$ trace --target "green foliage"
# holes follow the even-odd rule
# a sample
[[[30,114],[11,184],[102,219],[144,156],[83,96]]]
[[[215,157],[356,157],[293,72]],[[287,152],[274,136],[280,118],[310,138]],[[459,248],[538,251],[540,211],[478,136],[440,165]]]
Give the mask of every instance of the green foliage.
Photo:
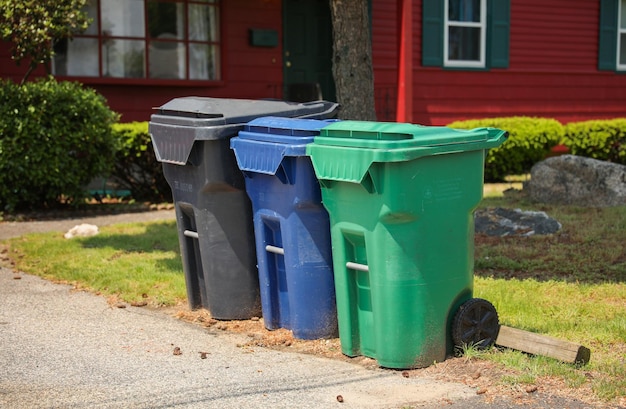
[[[620,118],[621,119],[603,120],[593,120],[581,122],[570,123],[565,126],[565,134],[563,140],[563,144],[569,148],[572,154],[626,165],[626,119]]]
[[[503,181],[505,176],[523,174],[528,173],[533,165],[542,160],[549,154],[551,149],[559,143],[564,133],[563,126],[555,119],[528,117],[510,117],[508,118],[492,118],[454,122],[447,125],[452,128],[463,129],[471,129],[481,127],[493,127],[508,131],[510,137],[501,146],[490,150],[485,161],[485,180],[491,182]]]
[[[82,9],[87,0],[0,0],[0,39],[13,42],[12,58],[18,62],[25,58],[31,58],[29,71],[25,74],[24,81],[37,64],[49,62],[54,54],[53,47],[54,43],[62,39],[71,39],[75,34],[83,31],[87,28],[91,21]]]
[[[148,130],[148,122],[134,122],[130,123],[114,124],[112,128],[116,138],[120,144],[120,149],[117,154],[112,174],[116,181],[124,188],[130,190],[133,198],[139,201],[162,202],[172,202],[172,196],[171,189],[164,177],[161,164],[157,161]]]
[[[56,207],[61,203],[78,204],[87,196],[84,188],[93,178],[110,171],[118,147],[112,135],[111,126],[119,116],[109,109],[105,99],[94,91],[77,83],[57,82],[53,79],[43,79],[19,86],[9,81],[0,83],[0,210],[8,211]]]

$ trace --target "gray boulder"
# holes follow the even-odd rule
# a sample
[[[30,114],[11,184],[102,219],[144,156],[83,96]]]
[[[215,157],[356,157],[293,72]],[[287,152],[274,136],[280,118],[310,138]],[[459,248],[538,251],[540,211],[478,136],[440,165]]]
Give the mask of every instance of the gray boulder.
[[[569,155],[563,155],[547,159],[534,165],[531,171],[531,177],[524,187],[533,201],[552,204],[574,205],[586,207],[602,207],[626,205],[626,166],[584,157]]]

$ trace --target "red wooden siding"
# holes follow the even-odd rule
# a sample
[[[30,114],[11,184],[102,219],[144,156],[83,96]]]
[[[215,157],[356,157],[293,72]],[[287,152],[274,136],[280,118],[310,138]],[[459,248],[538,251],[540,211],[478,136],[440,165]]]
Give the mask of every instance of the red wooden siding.
[[[0,41],[0,78],[5,79],[10,79],[15,82],[20,82],[29,65],[29,61],[25,60],[21,61],[19,67],[11,58],[11,43]],[[40,65],[31,75],[36,76],[45,75],[45,69]]]
[[[525,69],[535,71],[542,69],[564,72],[584,71],[588,73],[596,71],[598,46],[599,1],[579,0],[575,1],[567,0],[552,0],[548,2],[539,0],[513,1],[511,5],[511,69]]]
[[[459,119],[520,115],[551,117],[563,122],[600,118],[624,117],[626,110],[626,74],[597,70],[598,56],[598,30],[600,0],[511,0],[509,67],[505,69],[477,70],[447,69],[421,66],[422,38],[422,0],[413,0],[413,122],[431,125],[443,125]],[[280,98],[282,94],[282,46],[271,48],[251,47],[248,42],[248,30],[252,28],[282,30],[282,0],[230,0],[221,2],[222,48],[222,81],[210,85],[179,82],[161,83],[118,81],[114,84],[105,79],[90,80],[87,85],[92,86],[104,95],[113,109],[123,113],[122,121],[147,120],[153,108],[175,97],[192,95],[237,98]],[[375,91],[378,120],[395,121],[398,53],[397,0],[372,0],[372,32]],[[27,65],[17,66],[10,60],[8,43],[0,43],[0,77],[19,81]],[[43,76],[44,70],[40,67],[35,74]]]
[[[511,0],[511,15],[509,68],[484,71],[454,70],[421,66],[421,0],[414,3],[414,84],[413,121],[429,125],[443,125],[459,119],[520,115],[551,117],[564,122],[589,119],[623,117],[626,112],[626,75],[597,71],[599,0]],[[395,27],[396,1],[389,1],[384,3],[374,3],[373,27],[374,37],[373,49],[379,120],[393,120],[395,113],[392,105],[386,105],[385,100],[395,101],[394,87],[396,82],[396,55],[391,49],[397,42],[397,34],[385,27]]]
[[[372,10],[372,56],[373,60],[377,119],[383,121],[395,121],[397,91],[398,59],[398,32],[396,0],[389,1],[373,1]],[[413,25],[414,30],[421,30],[421,23],[414,18]],[[421,12],[419,5],[413,5],[414,12]]]

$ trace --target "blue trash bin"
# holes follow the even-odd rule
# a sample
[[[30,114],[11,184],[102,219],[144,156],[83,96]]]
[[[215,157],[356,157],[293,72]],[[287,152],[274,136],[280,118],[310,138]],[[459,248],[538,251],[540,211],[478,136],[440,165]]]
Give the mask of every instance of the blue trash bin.
[[[306,146],[330,122],[321,120],[266,117],[250,121],[231,142],[239,168],[243,171],[247,193],[251,200],[252,204],[262,310],[266,329],[286,328],[293,331],[294,337],[301,339],[317,339],[337,336],[337,321],[328,214],[321,202],[320,188],[309,157],[305,154]]]

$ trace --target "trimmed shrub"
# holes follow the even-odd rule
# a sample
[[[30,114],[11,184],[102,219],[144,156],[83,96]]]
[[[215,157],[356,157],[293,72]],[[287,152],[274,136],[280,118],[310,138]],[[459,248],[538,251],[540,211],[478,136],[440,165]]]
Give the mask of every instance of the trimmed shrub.
[[[117,183],[123,188],[130,190],[132,198],[138,201],[163,202],[172,202],[171,190],[163,174],[162,164],[157,161],[148,130],[148,122],[133,122],[131,123],[122,123],[113,125],[113,131],[120,144],[120,149],[117,153],[112,175]]]
[[[507,118],[492,118],[452,122],[449,127],[459,129],[472,129],[480,127],[492,127],[501,129],[509,132],[509,139],[499,147],[489,150],[485,163],[485,180],[489,182],[496,182],[503,181],[505,176],[529,173],[533,165],[542,160],[549,154],[551,149],[560,142],[564,134],[563,125],[554,119],[530,117],[509,117]]]
[[[565,134],[562,143],[569,148],[572,154],[626,165],[626,119],[622,118],[607,120],[593,120],[569,123],[564,126]]]
[[[119,116],[110,110],[105,99],[95,91],[73,82],[58,82],[50,77],[19,86],[9,81],[0,81],[0,210],[8,211],[52,208],[64,204],[76,205],[83,203],[88,194],[85,187],[94,177],[109,173],[118,147],[110,127]]]

